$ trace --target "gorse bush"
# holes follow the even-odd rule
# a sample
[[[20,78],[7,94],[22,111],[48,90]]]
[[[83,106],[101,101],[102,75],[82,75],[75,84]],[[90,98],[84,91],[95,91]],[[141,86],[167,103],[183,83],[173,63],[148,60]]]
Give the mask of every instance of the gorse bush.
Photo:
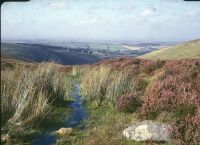
[[[41,63],[37,69],[33,70],[29,70],[22,68],[18,69],[18,68],[12,71],[8,71],[6,70],[1,72],[2,77],[1,80],[1,126],[8,125],[14,125],[16,124],[21,125],[25,125],[28,123],[33,123],[43,119],[46,115],[51,109],[52,105],[57,105],[61,104],[65,96],[66,92],[66,82],[64,78],[63,80],[63,75],[58,72],[58,66],[52,63]]]

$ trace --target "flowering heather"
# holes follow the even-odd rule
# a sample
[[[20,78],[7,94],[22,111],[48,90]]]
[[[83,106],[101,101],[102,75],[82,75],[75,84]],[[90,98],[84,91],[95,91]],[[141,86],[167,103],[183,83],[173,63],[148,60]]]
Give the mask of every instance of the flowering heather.
[[[141,103],[139,99],[133,94],[129,93],[130,94],[123,95],[118,98],[117,103],[117,110],[121,112],[132,112],[136,111],[139,106],[141,106]]]
[[[157,80],[152,84],[146,92],[145,96],[146,96],[142,109],[143,112],[146,113],[155,111],[160,110],[165,110],[167,111],[172,110],[183,105],[196,105],[200,104],[200,84],[199,86],[200,78],[200,61],[198,60],[184,60],[180,61],[171,61],[167,63],[166,64],[163,68],[161,75],[159,75]]]
[[[176,145],[180,145],[189,144],[196,145],[200,143],[200,108],[199,106],[199,111],[194,115],[188,115],[184,118],[183,119],[179,119],[173,124],[173,128],[172,135],[171,135],[173,139],[173,144]]]

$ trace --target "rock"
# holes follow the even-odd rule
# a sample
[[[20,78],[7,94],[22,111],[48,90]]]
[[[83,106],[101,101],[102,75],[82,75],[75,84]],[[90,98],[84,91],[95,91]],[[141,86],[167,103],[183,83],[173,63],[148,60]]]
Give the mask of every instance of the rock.
[[[156,141],[164,141],[169,142],[170,140],[170,134],[171,126],[166,124],[158,123],[160,122],[155,122],[148,120],[147,120],[139,123],[137,123],[129,127],[123,131],[123,136],[124,136],[129,139],[137,141]]]
[[[23,124],[21,122],[17,122],[16,125],[19,126]]]
[[[2,142],[6,142],[10,141],[10,137],[9,134],[3,134],[5,135],[1,135],[1,140]]]
[[[55,131],[55,133],[61,136],[68,135],[72,132],[72,128],[60,128],[59,130]]]

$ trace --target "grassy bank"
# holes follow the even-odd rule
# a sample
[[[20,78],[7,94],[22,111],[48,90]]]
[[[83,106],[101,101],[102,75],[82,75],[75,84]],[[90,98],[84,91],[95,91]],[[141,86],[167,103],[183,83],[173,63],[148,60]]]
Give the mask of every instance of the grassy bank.
[[[154,51],[150,53],[143,55],[138,57],[141,58],[153,60],[161,59],[162,60],[172,60],[189,59],[187,58],[194,59],[194,58],[199,59],[200,57],[200,40],[196,40],[192,41],[184,43],[169,47]]]
[[[67,144],[78,145],[126,145],[146,145],[155,144],[153,145],[162,144],[168,144],[166,143],[146,142],[136,142],[128,140],[122,136],[122,130],[130,125],[139,121],[139,116],[135,113],[120,113],[114,108],[107,105],[103,105],[97,108],[95,104],[87,104],[86,108],[87,108],[89,115],[88,121],[87,122],[87,126],[85,130],[80,130],[78,129],[73,131],[73,133],[67,136],[62,137],[57,143],[57,145],[63,145]]]
[[[17,140],[23,139],[24,137],[33,136],[38,133],[43,129],[38,127],[41,123],[45,121],[49,114],[58,107],[63,105],[64,101],[69,98],[69,94],[71,87],[70,78],[63,73],[59,72],[59,66],[55,64],[51,63],[41,63],[37,68],[33,69],[28,69],[24,67],[16,68],[12,70],[6,69],[0,72],[2,76],[1,83],[1,122],[2,134],[9,134],[9,141],[14,142],[18,142]]]

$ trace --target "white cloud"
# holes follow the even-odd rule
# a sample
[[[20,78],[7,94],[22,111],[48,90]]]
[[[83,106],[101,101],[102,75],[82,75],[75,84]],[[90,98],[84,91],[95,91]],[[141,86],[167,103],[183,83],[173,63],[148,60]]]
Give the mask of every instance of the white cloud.
[[[113,8],[113,10],[115,10],[122,14],[124,14],[132,12],[134,10],[135,10],[136,7],[133,5],[122,5],[118,8]]]
[[[81,24],[91,24],[96,22],[97,20],[98,19],[94,16],[83,16],[81,20],[80,21]]]
[[[54,2],[50,3],[50,6],[54,8],[60,9],[65,7],[65,3],[63,2]]]
[[[154,15],[154,10],[152,9],[145,9],[138,14],[143,17],[148,17]]]
[[[191,11],[185,14],[187,15],[185,16],[194,17],[200,16],[200,11]]]

